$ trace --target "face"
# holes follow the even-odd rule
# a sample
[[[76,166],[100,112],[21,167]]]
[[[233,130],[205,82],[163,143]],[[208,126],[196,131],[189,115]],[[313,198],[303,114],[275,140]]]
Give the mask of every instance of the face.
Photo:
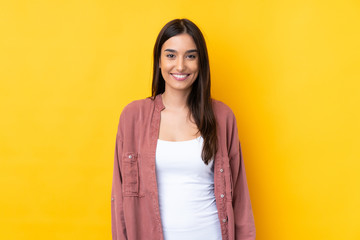
[[[195,42],[191,36],[187,33],[183,33],[170,38],[162,45],[160,58],[159,63],[162,75],[165,81],[165,91],[174,90],[186,91],[190,91],[193,83],[196,79],[198,75],[199,69],[198,57],[198,53]]]

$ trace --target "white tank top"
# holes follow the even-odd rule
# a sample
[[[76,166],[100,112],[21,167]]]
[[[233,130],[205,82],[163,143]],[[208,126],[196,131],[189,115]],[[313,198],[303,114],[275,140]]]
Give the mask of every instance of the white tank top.
[[[201,156],[203,141],[202,136],[192,140],[172,142],[158,139],[156,151],[156,172],[158,188],[160,212],[164,236],[164,240],[197,240],[201,239],[212,240],[222,240],[221,232],[214,192],[214,183],[213,160],[207,165],[202,161]]]

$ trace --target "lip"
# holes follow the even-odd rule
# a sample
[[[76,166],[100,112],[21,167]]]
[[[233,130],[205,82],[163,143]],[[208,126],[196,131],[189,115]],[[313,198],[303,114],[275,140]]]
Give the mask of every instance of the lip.
[[[191,74],[183,73],[180,74],[176,73],[170,73],[170,74],[175,80],[179,81],[183,81],[187,79],[190,75]],[[181,78],[174,76],[175,75],[187,75],[185,77],[181,77]]]

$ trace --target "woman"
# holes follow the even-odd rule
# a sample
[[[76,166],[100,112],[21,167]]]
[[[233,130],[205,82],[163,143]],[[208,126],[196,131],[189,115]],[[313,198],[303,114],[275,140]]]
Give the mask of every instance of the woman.
[[[238,135],[235,116],[230,108],[222,102],[212,99],[210,95],[210,75],[208,55],[204,38],[198,27],[192,22],[186,19],[176,19],[164,25],[157,38],[154,49],[154,67],[151,97],[131,102],[122,111],[117,131],[112,192],[112,239],[123,240],[161,239],[170,240],[190,240],[194,239],[215,240],[225,239],[234,240],[255,240],[255,226]]]

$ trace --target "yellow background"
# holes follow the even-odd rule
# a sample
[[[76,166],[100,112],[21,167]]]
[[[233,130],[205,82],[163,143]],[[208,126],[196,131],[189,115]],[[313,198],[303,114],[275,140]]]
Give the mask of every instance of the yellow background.
[[[0,112],[0,181],[1,185],[0,208],[0,239],[111,239],[110,196],[115,138],[120,111],[128,102],[150,96],[153,44],[162,26],[174,18],[190,18],[202,29],[208,44],[212,76],[212,96],[228,104],[236,114],[254,213],[258,240],[294,240],[298,239],[351,240],[360,239],[360,115],[359,111],[360,97],[360,2],[353,0],[337,1],[275,0],[253,1],[118,1],[112,0],[0,1]]]

